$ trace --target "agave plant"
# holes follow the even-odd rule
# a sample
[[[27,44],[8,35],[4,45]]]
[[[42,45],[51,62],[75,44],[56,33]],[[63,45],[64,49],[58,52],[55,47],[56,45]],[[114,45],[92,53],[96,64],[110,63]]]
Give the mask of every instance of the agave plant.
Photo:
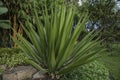
[[[18,46],[18,47],[22,49],[27,57],[30,59],[26,61],[29,63],[37,69],[41,71],[43,71],[49,74],[50,78],[54,80],[59,78],[60,75],[67,73],[67,72],[72,70],[93,60],[97,57],[96,54],[98,54],[104,51],[99,45],[100,45],[100,42],[98,40],[92,39],[97,35],[92,32],[91,32],[78,42],[77,40],[79,36],[80,33],[84,30],[84,26],[88,17],[88,12],[81,12],[80,17],[77,24],[76,25],[74,31],[72,27],[74,22],[75,10],[74,5],[66,6],[66,4],[60,4],[55,1],[55,5],[51,4],[53,5],[49,7],[49,12],[47,6],[45,6],[43,9],[42,21],[41,19],[38,15],[36,11],[34,11],[35,13],[35,24],[31,23],[28,19],[25,23],[25,24],[21,26],[23,27],[24,31],[29,38],[29,40],[28,40],[24,37],[18,33],[16,33],[18,39],[14,38],[13,37],[14,43],[15,41]]]

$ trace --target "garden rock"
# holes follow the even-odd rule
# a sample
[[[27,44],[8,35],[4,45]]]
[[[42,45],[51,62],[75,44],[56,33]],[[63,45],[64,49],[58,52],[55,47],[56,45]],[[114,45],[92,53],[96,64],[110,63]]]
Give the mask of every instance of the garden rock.
[[[38,72],[34,74],[32,79],[34,80],[38,79],[42,79],[46,77],[44,74],[46,73],[43,72]]]
[[[8,71],[3,74],[3,80],[21,80],[29,78],[32,78],[32,75],[37,72],[37,70],[30,66],[19,66],[17,67],[12,70],[8,72]]]
[[[6,70],[6,65],[0,65],[0,69],[5,70]]]

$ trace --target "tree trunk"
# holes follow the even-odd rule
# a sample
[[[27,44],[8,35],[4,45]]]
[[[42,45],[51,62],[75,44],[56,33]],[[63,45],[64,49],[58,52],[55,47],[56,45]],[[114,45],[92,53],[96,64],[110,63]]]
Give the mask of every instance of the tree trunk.
[[[14,14],[13,21],[13,29],[14,29],[13,33],[13,37],[16,38],[16,33],[14,31],[18,32],[17,31],[16,22],[16,14]],[[14,43],[13,47],[16,47],[16,44]]]

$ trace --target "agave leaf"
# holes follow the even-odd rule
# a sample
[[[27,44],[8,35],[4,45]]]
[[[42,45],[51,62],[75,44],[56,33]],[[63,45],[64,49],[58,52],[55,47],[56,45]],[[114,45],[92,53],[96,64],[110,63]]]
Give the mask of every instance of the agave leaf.
[[[23,38],[18,32],[17,37],[19,37],[19,41],[16,39],[12,37],[12,38],[14,41],[15,42],[19,45],[19,46],[25,53],[27,55],[32,59],[33,59],[40,64],[42,63],[39,63],[43,61],[41,61],[41,57],[39,57],[33,45],[24,38]]]
[[[69,44],[67,46],[66,51],[65,49],[66,53],[65,51],[62,57],[62,59],[60,59],[60,62],[58,66],[59,67],[63,66],[61,65],[65,63],[68,58],[69,58],[72,53],[72,50],[77,39],[79,35],[77,34],[80,34],[83,29],[83,27],[88,17],[87,15],[89,14],[87,12],[86,15],[85,14],[83,21],[82,19],[82,23],[81,20],[76,26],[76,28],[73,33],[70,40]],[[82,18],[83,18],[83,17],[82,16]],[[64,44],[65,44],[65,43],[64,42]],[[62,52],[61,51],[61,53],[62,53]],[[60,58],[61,58],[61,57],[60,56]]]
[[[47,70],[43,68],[39,65],[34,62],[35,61],[29,60],[25,60],[26,62],[30,64],[38,70],[43,72],[47,72]]]
[[[90,54],[85,55],[85,56],[80,58],[80,59],[77,60],[79,61],[76,61],[66,66],[61,69],[60,70],[58,74],[64,74],[72,70],[77,67],[88,63],[100,57],[101,56],[95,56],[95,54],[103,53],[102,52],[106,49],[102,50],[98,51],[100,52],[95,51],[90,53]]]

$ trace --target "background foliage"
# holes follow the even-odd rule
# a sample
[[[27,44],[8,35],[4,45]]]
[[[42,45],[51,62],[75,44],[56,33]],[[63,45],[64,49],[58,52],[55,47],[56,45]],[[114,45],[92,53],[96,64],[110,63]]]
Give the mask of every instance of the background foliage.
[[[120,37],[119,39],[120,33],[119,34],[120,30],[120,12],[119,8],[117,11],[116,9],[116,5],[117,5],[115,0],[94,0],[96,1],[92,0],[87,0],[85,4],[87,9],[88,9],[90,14],[91,14],[89,18],[90,21],[92,25],[90,27],[88,24],[89,27],[94,28],[94,25],[98,27],[98,29],[102,29],[102,30],[99,36],[101,36],[102,39],[104,39],[104,41],[110,44],[110,43],[114,43],[115,42],[120,41]]]

